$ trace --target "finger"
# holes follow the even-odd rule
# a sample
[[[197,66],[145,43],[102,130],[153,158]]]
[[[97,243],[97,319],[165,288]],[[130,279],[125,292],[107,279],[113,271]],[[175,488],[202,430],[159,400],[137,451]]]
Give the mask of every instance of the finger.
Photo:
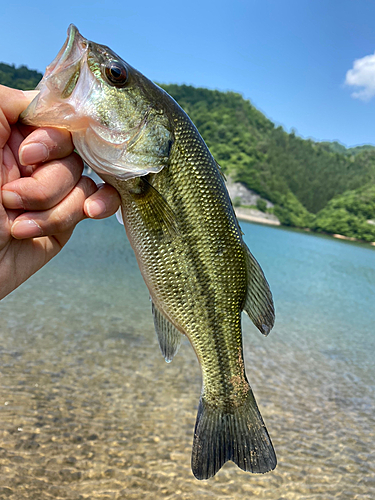
[[[8,144],[6,144],[3,149],[2,162],[1,182],[3,186],[4,185],[20,178],[20,171],[16,160],[14,157]]]
[[[81,159],[77,154],[74,153],[63,160],[52,161],[37,168],[33,174],[29,177],[20,178],[4,185],[2,189],[2,197],[4,206],[9,209],[40,210],[46,210],[51,208],[60,202],[70,192],[80,179],[83,169],[83,163]]]
[[[56,206],[49,210],[37,212],[24,213],[16,218],[11,228],[11,235],[16,239],[21,239],[34,238],[44,236],[51,236],[61,234],[66,234],[70,235],[77,223],[86,218],[83,208],[85,200],[95,192],[97,188],[93,180],[87,177],[82,177],[75,187],[63,201]]]
[[[18,158],[18,151],[21,144],[24,139],[24,137],[19,129],[18,124],[10,125],[10,134],[8,140],[3,149],[2,167],[3,167],[1,182],[4,184],[8,183],[18,178],[31,175],[35,168],[27,167],[30,171],[28,173],[25,167],[20,166]]]
[[[0,85],[0,148],[3,148],[9,136],[10,132],[9,122],[11,124],[16,123],[20,114],[28,105],[36,94],[35,92],[31,93],[6,87],[7,86]]]
[[[22,141],[19,150],[19,160],[22,166],[33,165],[55,159],[63,158],[73,153],[74,147],[70,133],[66,129],[45,128],[41,128],[35,130]]]
[[[11,154],[15,167],[18,172],[18,178],[20,175],[20,165],[18,159],[18,150],[20,145],[24,139],[24,137],[19,130],[19,129],[16,123],[15,125],[11,125],[11,132],[5,148],[8,148]]]
[[[115,213],[118,209],[121,201],[120,197],[118,193],[113,187],[108,184],[100,184],[97,191],[85,201],[84,208],[85,213],[89,218],[96,219],[101,219],[109,217]]]
[[[21,113],[36,96],[40,92],[36,91],[24,91],[15,89],[0,85],[0,92],[1,108],[7,120],[12,124],[17,122],[18,118]]]

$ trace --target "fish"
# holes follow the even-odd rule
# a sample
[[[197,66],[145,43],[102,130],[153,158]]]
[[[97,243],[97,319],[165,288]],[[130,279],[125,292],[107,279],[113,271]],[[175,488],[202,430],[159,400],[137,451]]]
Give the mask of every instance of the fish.
[[[227,461],[232,461],[241,469],[254,473],[265,473],[275,469],[277,462],[275,451],[246,376],[242,343],[241,314],[244,310],[261,333],[267,336],[274,325],[275,314],[272,295],[262,269],[246,245],[225,185],[224,175],[192,121],[171,96],[126,62],[108,47],[85,39],[74,25],[70,25],[65,43],[37,86],[38,94],[21,116],[22,123],[37,126],[52,126],[69,129],[75,147],[82,158],[103,180],[116,188],[121,197],[121,211],[127,235],[135,254],[141,273],[149,291],[155,328],[162,354],[167,362],[172,361],[185,335],[190,342],[201,366],[202,386],[193,438],[191,466],[194,475],[199,481],[214,476]]]

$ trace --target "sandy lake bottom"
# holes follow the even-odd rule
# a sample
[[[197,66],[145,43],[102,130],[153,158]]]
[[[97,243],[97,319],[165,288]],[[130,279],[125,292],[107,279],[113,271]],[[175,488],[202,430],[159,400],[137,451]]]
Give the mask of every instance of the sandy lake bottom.
[[[71,241],[62,254],[0,304],[0,499],[52,499],[86,500],[191,499],[350,500],[375,498],[375,392],[374,341],[375,250],[369,247],[276,228],[241,223],[247,243],[263,267],[274,294],[277,314],[276,326],[267,339],[263,338],[244,315],[243,321],[244,347],[247,375],[277,452],[278,465],[275,471],[261,476],[245,473],[229,462],[211,481],[197,481],[191,473],[190,462],[192,439],[201,385],[200,368],[187,339],[171,364],[166,364],[157,346],[148,294],[121,226],[113,218],[100,222],[86,221],[78,227]]]

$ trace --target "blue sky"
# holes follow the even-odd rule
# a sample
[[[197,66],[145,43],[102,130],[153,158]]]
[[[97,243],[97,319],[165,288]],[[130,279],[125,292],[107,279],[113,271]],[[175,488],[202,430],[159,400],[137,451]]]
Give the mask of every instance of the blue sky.
[[[317,140],[338,140],[348,146],[375,142],[375,0],[223,0],[210,1],[144,0],[140,2],[122,0],[49,2],[42,0],[35,2],[20,0],[15,2],[3,1],[1,6],[0,61],[18,65],[23,64],[42,72],[55,56],[64,42],[68,25],[73,22],[86,38],[108,45],[124,59],[154,81],[169,83],[183,83],[223,90],[233,90],[241,93],[273,121],[287,130],[295,129],[298,135]]]

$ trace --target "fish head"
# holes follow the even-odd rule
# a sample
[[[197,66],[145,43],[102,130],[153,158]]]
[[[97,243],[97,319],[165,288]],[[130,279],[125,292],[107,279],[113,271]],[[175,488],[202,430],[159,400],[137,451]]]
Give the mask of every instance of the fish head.
[[[162,105],[164,91],[158,87],[123,60],[108,47],[86,40],[74,25],[70,25],[65,43],[52,63],[48,66],[42,79],[36,88],[39,93],[20,117],[23,123],[35,126],[67,128],[71,133],[74,145],[86,163],[100,175],[107,175],[125,179],[158,172],[167,164],[173,140],[173,128],[170,116]]]

